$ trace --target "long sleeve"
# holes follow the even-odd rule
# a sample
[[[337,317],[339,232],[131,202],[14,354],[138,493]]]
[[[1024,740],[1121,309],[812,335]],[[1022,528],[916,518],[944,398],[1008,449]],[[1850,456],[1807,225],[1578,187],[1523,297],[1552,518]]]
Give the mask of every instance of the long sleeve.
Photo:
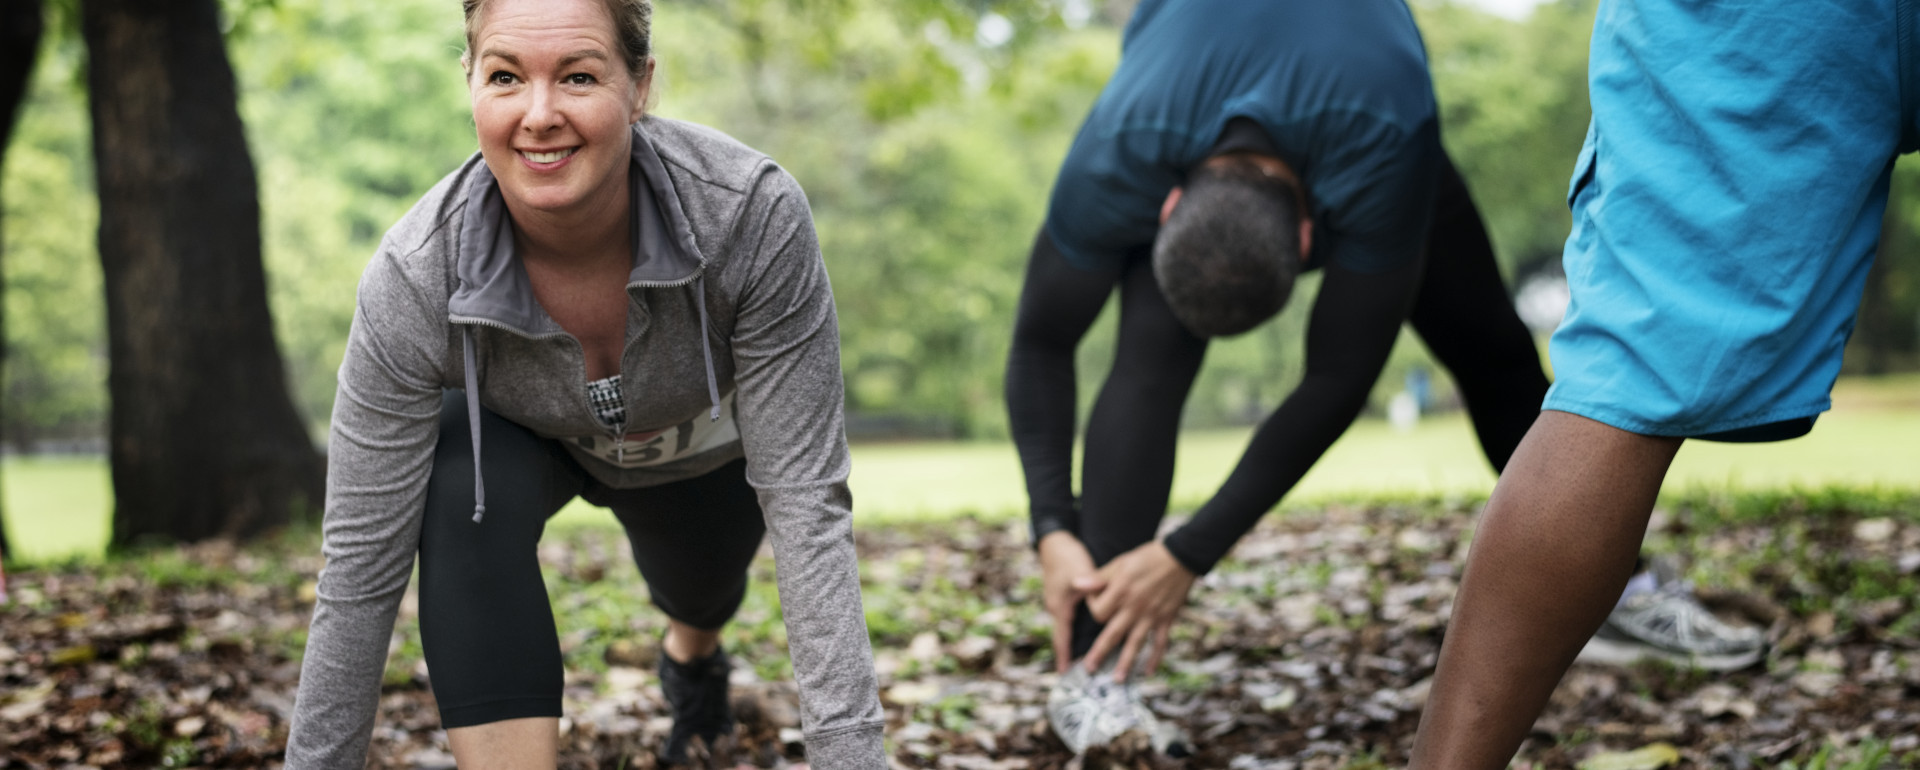
[[[1262,423],[1228,480],[1188,523],[1164,538],[1165,547],[1195,575],[1207,572],[1289,491],[1359,414],[1393,346],[1416,293],[1422,269],[1421,260],[1409,260],[1403,267],[1385,274],[1364,274],[1329,265],[1308,324],[1305,374],[1301,382],[1277,410]]]
[[[851,462],[844,431],[844,399],[836,320],[830,286],[804,195],[791,177],[770,163],[764,166],[749,200],[735,259],[750,258],[760,266],[737,299],[738,314],[731,343],[736,366],[738,418],[750,482],[756,489],[767,520],[797,684],[810,764],[824,768],[887,768],[882,737],[884,724],[862,604],[847,482]]]
[[[1020,298],[1005,380],[1005,394],[1013,437],[1024,471],[1030,503],[1032,542],[1036,544],[1050,531],[1077,529],[1078,511],[1073,492],[1072,453],[1075,437],[1076,392],[1075,350],[1115,287],[1120,270],[1082,270],[1069,264],[1044,231],[1036,238]]]
[[[326,565],[321,572],[286,754],[287,768],[362,768],[365,763],[395,616],[412,571],[436,439],[440,396],[438,352],[419,345],[420,340],[447,340],[444,308],[436,317],[423,309],[419,295],[402,281],[391,257],[383,253],[374,260],[363,279],[341,370],[330,430],[323,542]]]

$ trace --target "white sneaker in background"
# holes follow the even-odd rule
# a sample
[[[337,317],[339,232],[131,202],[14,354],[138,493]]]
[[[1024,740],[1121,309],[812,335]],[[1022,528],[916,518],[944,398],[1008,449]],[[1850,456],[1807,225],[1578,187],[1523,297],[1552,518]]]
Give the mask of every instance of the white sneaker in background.
[[[1575,659],[1581,662],[1617,666],[1630,666],[1644,660],[1662,660],[1676,666],[1715,671],[1731,671],[1745,668],[1759,661],[1767,651],[1764,634],[1757,628],[1725,624],[1699,603],[1687,581],[1669,579],[1651,591],[1628,592]]]

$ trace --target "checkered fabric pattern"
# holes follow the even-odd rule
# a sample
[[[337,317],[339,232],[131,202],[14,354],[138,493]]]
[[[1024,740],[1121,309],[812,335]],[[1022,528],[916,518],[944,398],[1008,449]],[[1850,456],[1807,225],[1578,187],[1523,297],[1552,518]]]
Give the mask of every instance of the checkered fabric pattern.
[[[587,382],[587,396],[589,404],[596,417],[610,430],[617,430],[623,427],[626,421],[626,415],[620,375],[616,374],[603,379]]]

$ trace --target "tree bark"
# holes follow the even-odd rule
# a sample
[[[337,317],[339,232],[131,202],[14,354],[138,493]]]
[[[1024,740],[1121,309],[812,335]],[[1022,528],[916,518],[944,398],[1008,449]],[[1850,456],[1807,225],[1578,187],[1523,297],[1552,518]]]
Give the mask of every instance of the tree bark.
[[[322,504],[321,463],[290,400],[267,304],[255,176],[237,107],[234,77],[225,53],[216,0],[83,0],[82,26],[89,53],[90,108],[101,214],[99,240],[107,297],[111,403],[109,444],[115,500],[111,546],[261,535]]]
[[[1891,201],[1884,215],[1875,261],[1868,275],[1854,329],[1847,351],[1848,371],[1876,375],[1911,369],[1920,359],[1920,329],[1920,302],[1915,301],[1916,289],[1920,289],[1920,260],[1916,260],[1916,230],[1902,215],[1916,191],[1896,176]]]
[[[0,171],[4,170],[4,161],[20,106],[27,95],[43,29],[42,0],[0,0]],[[4,382],[5,345],[4,302],[0,301],[0,382]],[[4,522],[4,515],[0,515],[0,556],[12,553]],[[4,299],[5,289],[4,270],[0,270],[0,300]],[[0,257],[4,257],[4,239],[0,237]]]

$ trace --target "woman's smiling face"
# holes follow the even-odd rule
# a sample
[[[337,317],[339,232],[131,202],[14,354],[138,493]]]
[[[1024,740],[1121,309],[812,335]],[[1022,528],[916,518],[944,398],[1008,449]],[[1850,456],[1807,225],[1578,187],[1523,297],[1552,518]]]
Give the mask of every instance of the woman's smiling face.
[[[479,145],[511,211],[522,216],[536,212],[559,216],[586,213],[624,199],[631,145],[630,125],[642,117],[650,72],[632,73],[625,65],[610,12],[603,0],[492,0],[486,4],[474,42],[468,82]]]

